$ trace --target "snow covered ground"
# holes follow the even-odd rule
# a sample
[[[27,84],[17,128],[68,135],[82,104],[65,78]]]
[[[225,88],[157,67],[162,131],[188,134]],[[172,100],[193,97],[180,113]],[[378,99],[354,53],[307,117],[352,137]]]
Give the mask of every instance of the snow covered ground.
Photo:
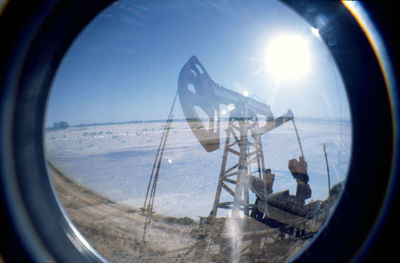
[[[66,174],[88,187],[117,201],[127,203],[137,207],[142,207],[154,161],[164,128],[165,122],[144,122],[138,123],[84,126],[45,132],[45,146],[47,158]],[[188,216],[196,219],[200,216],[207,216],[212,208],[222,160],[224,135],[221,131],[221,148],[211,153],[206,152],[194,136],[187,123],[183,121],[175,121],[172,126],[166,145],[157,188],[155,207],[155,212],[173,216]],[[322,146],[325,142],[328,155],[329,167],[331,175],[331,186],[346,179],[351,153],[351,122],[341,122],[310,120],[295,120],[301,139],[305,158],[308,163],[308,169],[312,191],[312,200],[325,200],[328,194],[328,187],[325,162]],[[287,167],[289,159],[300,157],[300,152],[292,122],[289,122],[262,136],[264,154],[266,168],[270,168],[275,175],[274,192],[289,189],[291,193],[295,194],[296,184]]]

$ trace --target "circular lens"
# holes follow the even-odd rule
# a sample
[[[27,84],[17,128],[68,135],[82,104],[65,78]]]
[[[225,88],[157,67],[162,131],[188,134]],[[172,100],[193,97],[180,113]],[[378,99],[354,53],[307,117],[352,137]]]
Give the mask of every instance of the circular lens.
[[[309,243],[327,220],[342,192],[350,163],[352,139],[352,123],[344,82],[326,43],[319,34],[329,19],[321,16],[321,29],[312,26],[296,13],[280,2],[224,3],[134,3],[122,1],[111,6],[97,16],[75,41],[63,59],[54,79],[47,107],[44,138],[49,172],[62,205],[77,228],[98,252],[111,261],[213,261],[267,261],[282,262],[290,259]]]
[[[98,14],[107,1],[60,1],[31,2],[22,9],[10,1],[1,16],[0,29],[3,33],[1,57],[0,120],[0,188],[2,220],[1,256],[10,261],[106,261],[93,248],[110,261],[183,261],[252,262],[256,261],[343,262],[362,259],[382,232],[387,236],[396,225],[382,227],[393,210],[398,152],[397,88],[389,57],[378,31],[360,4],[333,2],[261,2],[243,3],[233,2],[148,3],[121,1]],[[96,14],[98,15],[71,45],[73,39]]]
[[[368,16],[376,17],[388,3],[381,4],[326,1],[314,2],[295,1],[238,3],[225,1],[149,3],[121,1],[112,5],[97,16],[83,32],[83,27],[108,4],[109,0],[61,1],[28,2],[22,9],[13,2],[0,1],[0,30],[3,34],[0,61],[0,197],[1,223],[0,257],[8,261],[67,261],[78,262],[106,261],[93,247],[110,261],[183,261],[252,262],[257,261],[344,262],[361,260],[378,241],[396,234],[393,216],[398,170],[398,92],[389,57],[379,31]],[[368,14],[362,7],[380,7]],[[390,243],[385,252],[395,251]],[[377,24],[387,33],[387,25]]]

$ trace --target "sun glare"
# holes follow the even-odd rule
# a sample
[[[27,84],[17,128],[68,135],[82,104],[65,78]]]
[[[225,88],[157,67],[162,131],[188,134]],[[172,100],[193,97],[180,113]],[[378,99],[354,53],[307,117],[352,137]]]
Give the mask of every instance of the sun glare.
[[[309,72],[310,64],[310,54],[308,44],[306,39],[298,35],[290,34],[286,35],[280,35],[272,39],[270,43],[268,44],[265,59],[268,72],[274,77],[280,80],[291,79],[297,79],[303,76]]]
[[[317,28],[311,27],[311,30],[312,34],[318,38],[320,38],[319,30]]]

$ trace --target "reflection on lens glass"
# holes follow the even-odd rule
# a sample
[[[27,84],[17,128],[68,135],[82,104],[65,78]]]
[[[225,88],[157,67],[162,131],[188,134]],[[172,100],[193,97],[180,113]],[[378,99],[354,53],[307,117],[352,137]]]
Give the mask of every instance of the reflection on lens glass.
[[[111,262],[256,262],[285,262],[295,255],[312,240],[332,211],[345,181],[351,153],[351,120],[344,85],[335,63],[319,33],[329,21],[325,16],[320,28],[313,28],[294,12],[280,2],[206,1],[139,2],[120,1],[107,8],[83,31],[70,48],[58,70],[47,106],[45,144],[49,172],[62,205],[73,223],[94,248]]]

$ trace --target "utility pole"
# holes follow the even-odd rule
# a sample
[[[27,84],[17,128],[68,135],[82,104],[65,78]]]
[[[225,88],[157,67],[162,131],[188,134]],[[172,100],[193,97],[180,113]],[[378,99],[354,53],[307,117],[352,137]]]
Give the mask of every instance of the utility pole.
[[[323,144],[323,150],[325,158],[326,167],[327,171],[328,187],[328,198],[330,195],[330,188],[331,190],[330,183],[330,177],[329,168],[327,156],[325,144]]]

